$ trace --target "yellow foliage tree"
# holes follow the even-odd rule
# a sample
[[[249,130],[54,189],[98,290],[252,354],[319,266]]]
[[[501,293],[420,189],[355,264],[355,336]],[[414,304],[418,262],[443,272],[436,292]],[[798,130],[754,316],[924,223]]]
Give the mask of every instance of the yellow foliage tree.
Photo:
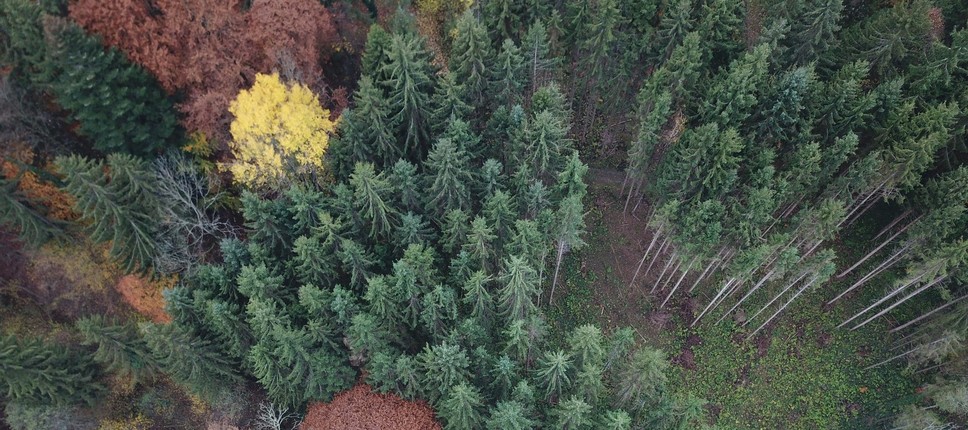
[[[307,87],[298,83],[290,85],[283,83],[277,74],[268,75],[258,74],[252,89],[242,90],[230,106],[229,110],[235,117],[230,129],[234,141],[229,143],[236,160],[226,165],[237,181],[251,188],[276,187],[292,180],[296,176],[314,176],[321,172],[324,163],[323,158],[329,143],[329,136],[336,127],[336,122],[329,119],[329,111],[321,106],[317,96]]]

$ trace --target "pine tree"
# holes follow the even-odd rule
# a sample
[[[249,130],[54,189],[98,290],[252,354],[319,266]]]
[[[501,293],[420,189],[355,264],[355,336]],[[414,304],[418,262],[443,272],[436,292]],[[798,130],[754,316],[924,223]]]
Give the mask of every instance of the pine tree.
[[[362,288],[371,274],[371,270],[376,263],[375,259],[365,248],[355,241],[348,239],[343,239],[337,252],[337,256],[343,264],[344,268],[350,275],[351,280],[350,284],[356,288]]]
[[[395,188],[394,199],[396,203],[397,212],[418,211],[422,208],[422,194],[421,190],[420,177],[417,171],[417,166],[404,159],[398,159],[393,165],[389,177],[390,181]]]
[[[529,123],[525,132],[527,148],[526,152],[527,162],[533,166],[536,177],[543,178],[557,172],[564,161],[564,155],[571,144],[567,138],[568,126],[562,119],[549,110],[545,110],[538,113]]]
[[[551,413],[556,417],[555,424],[556,428],[572,430],[588,429],[593,427],[592,414],[592,406],[581,399],[576,397],[571,397],[557,404]]]
[[[397,245],[401,247],[405,247],[413,244],[430,243],[433,238],[433,230],[428,222],[421,215],[408,212],[399,216],[401,217],[398,225],[395,230],[395,236]]]
[[[48,344],[36,339],[21,340],[11,336],[2,336],[0,340],[0,389],[8,399],[22,403],[34,403],[60,405],[76,403],[93,404],[104,388],[96,380],[98,376],[96,367],[88,356],[80,355],[60,346]]]
[[[88,35],[76,25],[68,24],[62,28],[55,30],[46,65],[50,73],[50,87],[59,105],[71,112],[72,118],[79,122],[81,134],[92,139],[97,150],[104,152],[120,151],[146,155],[168,146],[176,137],[176,119],[172,105],[156,81],[144,70],[130,63],[121,52],[113,48],[105,48],[99,39]]]
[[[559,65],[560,59],[552,57],[548,36],[548,31],[542,21],[538,20],[532,24],[522,41],[522,55],[525,60],[525,67],[530,85],[529,93],[534,94],[538,88],[546,85]]]
[[[659,24],[659,29],[653,44],[653,55],[661,61],[669,57],[676,46],[680,44],[685,36],[692,28],[692,21],[691,17],[693,6],[691,0],[676,0],[667,4]]]
[[[584,231],[584,214],[580,195],[573,194],[566,197],[562,200],[556,215],[558,222],[555,231],[555,236],[557,252],[556,265],[555,273],[551,292],[549,296],[549,304],[553,299],[554,289],[556,285],[561,264],[566,252],[570,250],[576,250],[582,248],[586,243],[580,238]]]
[[[841,28],[839,24],[844,7],[842,0],[819,0],[810,5],[810,9],[805,12],[802,19],[795,20],[793,24],[800,28],[795,30],[791,38],[793,50],[792,54],[793,60],[796,64],[804,65],[810,62],[820,60],[821,64],[828,61],[823,61],[824,55],[834,47],[837,42],[836,34]]]
[[[616,381],[617,385],[615,393],[617,403],[636,411],[641,410],[651,402],[655,401],[664,390],[667,377],[665,373],[668,363],[661,351],[648,347],[643,347],[636,352],[631,360],[621,369]]]
[[[44,69],[48,48],[45,38],[43,19],[45,15],[41,5],[35,2],[24,0],[6,0],[0,4],[0,28],[4,28],[4,48],[2,52],[3,61],[14,66],[14,76],[23,76],[41,85],[45,77]]]
[[[603,430],[631,430],[632,420],[630,416],[624,411],[615,411],[609,410],[604,413],[600,421]]]
[[[434,404],[448,397],[451,387],[456,387],[466,382],[470,375],[468,367],[469,361],[467,354],[459,345],[451,345],[445,342],[434,346],[426,345],[417,358],[422,375],[422,385],[427,388],[429,400]]]
[[[451,209],[445,213],[444,220],[442,226],[442,238],[441,243],[445,251],[453,253],[459,251],[463,245],[467,242],[468,226],[470,220],[466,213],[460,209]]]
[[[387,52],[390,48],[392,36],[378,24],[372,24],[369,29],[361,58],[361,75],[366,76],[371,78],[375,84],[381,86],[385,85],[385,80],[389,77],[385,72],[383,65],[389,63],[389,56]]]
[[[437,285],[423,297],[421,316],[421,321],[425,330],[435,339],[442,339],[448,332],[458,317],[456,292],[451,288],[441,285]]]
[[[426,180],[425,206],[428,212],[433,214],[440,220],[449,210],[458,209],[465,210],[470,209],[470,196],[468,185],[474,183],[469,170],[467,153],[459,148],[452,140],[444,138],[437,141],[425,162]]]
[[[772,46],[765,44],[761,44],[740,58],[731,63],[728,70],[708,91],[703,101],[702,118],[709,122],[717,122],[722,128],[739,127],[752,113],[752,109],[757,105],[761,90],[766,82],[769,64],[768,60],[772,51]]]
[[[393,134],[393,125],[389,118],[389,107],[382,90],[369,76],[362,76],[359,82],[359,87],[354,94],[354,107],[344,112],[340,125],[340,139],[334,150],[339,172],[347,172],[339,177],[348,176],[350,169],[358,162],[373,162],[380,168],[389,168],[399,158],[404,155],[402,148],[398,146]]]
[[[447,429],[462,430],[472,430],[480,428],[483,422],[482,412],[484,405],[483,398],[477,389],[473,386],[466,383],[462,383],[450,389],[447,398],[443,400],[439,408],[440,415],[445,420]]]
[[[135,327],[129,323],[119,325],[110,323],[100,316],[91,316],[77,321],[76,325],[82,337],[82,344],[98,347],[92,358],[105,366],[106,370],[122,378],[131,380],[133,384],[150,381],[158,371],[158,366],[148,347]]]
[[[450,123],[451,119],[463,119],[468,117],[473,110],[473,107],[464,101],[465,92],[463,84],[457,82],[457,78],[455,73],[448,73],[437,79],[437,86],[431,99],[432,108],[430,120],[434,134],[439,135],[444,129],[446,125]]]
[[[467,279],[463,285],[463,296],[462,301],[470,310],[469,316],[482,323],[488,327],[494,320],[494,314],[495,312],[493,299],[488,284],[492,280],[482,271],[476,271]]]
[[[505,186],[504,182],[503,167],[500,161],[490,158],[483,163],[478,179],[478,183],[476,189],[476,195],[481,196],[485,199],[489,198],[496,192],[504,190]]]
[[[121,154],[110,154],[107,159],[108,177],[103,162],[90,160],[78,155],[57,158],[56,164],[65,177],[64,190],[76,198],[75,208],[82,214],[82,219],[91,222],[90,237],[96,243],[111,241],[110,255],[119,261],[126,272],[146,270],[150,266],[156,251],[153,223],[157,202],[155,198],[155,184],[144,162],[132,156]]]

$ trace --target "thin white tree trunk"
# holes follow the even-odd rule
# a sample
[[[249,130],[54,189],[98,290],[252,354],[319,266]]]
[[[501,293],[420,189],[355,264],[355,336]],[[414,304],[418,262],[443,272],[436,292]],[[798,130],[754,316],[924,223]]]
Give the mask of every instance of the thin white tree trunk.
[[[910,247],[910,245],[905,245],[901,249],[884,261],[881,264],[866,275],[857,281],[850,287],[842,292],[836,297],[827,302],[827,306],[838,300],[848,293],[861,286],[871,279],[875,277],[895,264],[900,261],[901,257]]]
[[[549,307],[553,301],[553,296],[555,289],[559,273],[559,271],[565,248],[565,242],[560,240],[559,239],[558,253],[555,272],[554,276],[553,285],[549,295]]]
[[[819,275],[818,273],[817,275],[804,285],[785,303],[778,309],[764,322],[755,330],[747,336],[747,339],[750,338],[767,325],[778,315],[787,307],[798,297],[811,286],[818,279]]]
[[[642,274],[643,278],[647,278],[653,266],[658,260],[668,247],[671,242],[668,237],[663,239],[662,247],[660,246],[656,254],[654,254],[652,259],[649,265],[643,275]]]
[[[933,310],[914,319],[898,327],[891,329],[888,333],[894,333],[898,331],[902,330],[925,319],[938,312],[963,300],[968,297],[968,295],[965,295],[954,300],[948,302],[938,307]]]
[[[862,370],[867,370],[878,367],[894,360],[908,355],[924,347],[946,340],[949,336],[946,336],[939,339],[926,344],[918,346],[901,354],[896,355],[892,357],[875,364],[866,367]]]
[[[711,270],[715,271],[715,270],[723,259],[719,257],[722,251],[714,258],[714,260],[707,264],[703,272],[697,278],[692,285],[688,290],[690,294],[696,287],[705,277],[707,273]]]
[[[850,322],[893,297],[900,293],[909,286],[915,283],[928,273],[925,271],[905,284],[898,287],[888,294],[873,304],[857,313],[849,319],[837,326],[837,328],[841,328]]]
[[[631,289],[638,275],[640,270],[660,235],[661,230],[657,230],[654,234],[649,246],[643,255],[633,276],[629,285],[630,290]]]
[[[908,217],[913,211],[912,209],[908,209],[897,217],[888,225],[881,230],[872,240],[876,240],[885,234],[893,228],[899,223]],[[921,215],[915,221],[920,218],[924,215]]]
[[[920,219],[919,217],[899,230],[891,236],[849,268],[837,275],[837,278],[842,278],[848,274],[866,261],[872,256],[882,249],[910,227]]]
[[[655,292],[658,286],[660,280],[664,277],[668,270],[671,266],[677,259],[677,253],[673,251],[672,255],[670,255],[668,260],[662,271],[657,279],[653,284],[650,294]]]
[[[668,274],[668,276],[662,279],[661,286],[660,290],[665,290],[668,285],[679,271],[682,266],[682,260],[678,258],[676,264]]]
[[[948,277],[946,276],[940,276],[904,297],[863,322],[850,329],[855,330],[863,326],[886,313],[913,297],[942,281]]]
[[[660,306],[660,310],[667,303],[674,293],[678,288],[685,277],[690,271],[692,266],[698,257],[694,257],[692,261],[687,265],[686,270],[684,270],[682,274],[666,298]]]
[[[767,274],[763,276],[757,284],[752,288],[738,301],[725,313],[721,317],[717,322],[718,324],[735,310],[739,306],[753,294],[768,278],[774,274],[776,269],[772,268]]]
[[[714,305],[720,298],[729,288],[738,279],[734,278],[730,278],[719,291],[699,315],[695,319],[690,326],[691,327],[695,326],[702,317],[708,313],[714,306]]]
[[[806,277],[809,272],[804,271],[784,288],[759,310],[746,320],[743,324],[743,326],[747,325],[750,321],[754,319],[760,314],[771,306],[775,302],[794,286],[799,281]]]

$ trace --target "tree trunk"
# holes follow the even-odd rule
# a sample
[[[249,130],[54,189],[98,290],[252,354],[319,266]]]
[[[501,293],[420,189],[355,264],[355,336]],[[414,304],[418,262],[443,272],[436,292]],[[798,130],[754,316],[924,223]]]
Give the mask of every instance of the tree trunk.
[[[758,315],[764,311],[770,306],[777,300],[781,297],[798,282],[804,278],[809,273],[805,271],[795,279],[791,282],[778,294],[773,298],[759,310],[746,320],[743,324],[743,326],[747,325],[749,321],[755,319]]]
[[[968,297],[968,295],[965,295],[954,300],[948,302],[938,307],[933,310],[914,319],[898,327],[891,329],[888,333],[894,333],[898,331],[902,330],[920,321],[921,321],[935,313],[959,302],[963,300]]]
[[[654,293],[658,286],[659,282],[664,276],[673,263],[677,260],[676,258],[677,254],[673,251],[672,255],[670,255],[668,261],[651,289],[650,294]]]
[[[669,276],[662,279],[662,286],[658,290],[665,290],[668,285],[674,277],[679,271],[682,266],[682,260],[678,258],[676,260],[676,264],[673,268],[667,275]]]
[[[837,328],[841,328],[850,322],[867,312],[879,305],[885,302],[896,295],[900,293],[909,286],[915,283],[928,273],[923,271],[921,274],[905,284],[900,286],[876,302],[856,314],[849,319],[837,326]]]
[[[660,235],[661,230],[657,230],[654,234],[649,246],[643,255],[633,276],[629,285],[630,290],[632,288],[641,268],[657,240]]]
[[[718,325],[721,321],[729,315],[740,305],[746,300],[771,276],[775,273],[776,269],[773,268],[765,275],[760,279],[756,285],[752,288],[720,318],[717,322]]]
[[[695,319],[691,324],[690,327],[695,326],[702,317],[710,310],[711,310],[720,298],[737,280],[736,278],[730,278],[719,291],[699,315]]]
[[[791,298],[778,309],[762,324],[755,330],[747,336],[747,340],[748,339],[755,335],[759,331],[767,325],[788,306],[800,295],[805,291],[819,278],[819,274],[814,276],[811,280],[799,289]]]
[[[910,248],[910,245],[906,245],[900,249],[900,250],[884,261],[877,267],[859,280],[854,283],[851,287],[842,292],[836,297],[827,302],[827,306],[838,300],[848,293],[861,286],[874,277],[875,277],[895,264],[900,261],[900,257],[906,250]]]
[[[649,265],[643,275],[643,278],[647,278],[653,266],[658,260],[668,247],[671,242],[668,238],[664,238],[663,241],[662,246],[660,246],[657,252],[653,257]]]
[[[553,300],[553,296],[555,289],[559,273],[560,265],[564,254],[565,242],[559,240],[557,261],[556,264],[556,268],[554,276],[553,285],[549,297],[549,306],[551,305]]]
[[[913,211],[912,209],[908,209],[897,217],[887,226],[882,229],[872,240],[876,240],[880,237],[887,233],[887,232],[909,216]],[[924,215],[917,217],[919,219]]]
[[[692,266],[698,257],[694,257],[692,261],[687,265],[686,270],[683,271],[682,275],[676,283],[666,298],[660,306],[660,309],[664,307],[664,306],[678,288],[685,277],[690,271]]]
[[[878,246],[849,268],[837,275],[838,280],[848,274],[862,264],[868,259],[879,251],[884,247],[889,244],[896,238],[919,220],[921,218],[919,217],[910,223],[909,223],[889,237]]]
[[[940,276],[906,296],[863,322],[850,329],[855,330],[863,326],[893,309],[909,299],[933,286],[947,278],[946,274],[945,276]]]

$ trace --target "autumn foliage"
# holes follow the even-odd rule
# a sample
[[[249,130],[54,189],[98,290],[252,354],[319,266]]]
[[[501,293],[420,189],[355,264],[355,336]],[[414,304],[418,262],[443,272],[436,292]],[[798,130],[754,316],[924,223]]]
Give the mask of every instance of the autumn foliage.
[[[311,403],[299,430],[359,430],[370,429],[393,430],[438,430],[442,427],[435,420],[433,411],[425,402],[411,402],[391,394],[379,394],[372,391],[371,387],[365,384],[359,384],[353,388],[338,395],[329,403]]]
[[[312,176],[322,171],[324,154],[328,146],[330,134],[337,124],[329,119],[329,111],[322,108],[316,95],[307,87],[297,83],[290,85],[283,83],[277,74],[267,75],[259,74],[252,88],[240,92],[236,100],[231,103],[229,110],[236,117],[231,126],[232,141],[230,146],[236,159],[228,165],[237,181],[256,188],[284,183],[294,174]]]
[[[298,80],[315,89],[322,88],[321,65],[326,62],[338,40],[331,13],[316,0],[253,0],[249,10],[243,10],[239,1],[181,0],[79,0],[70,3],[70,16],[87,30],[101,35],[106,43],[120,49],[134,62],[143,66],[157,77],[164,89],[170,93],[184,95],[179,107],[184,114],[184,127],[190,131],[200,131],[220,141],[227,141],[229,121],[228,106],[241,89],[252,85],[256,74],[277,71],[287,77]]]

